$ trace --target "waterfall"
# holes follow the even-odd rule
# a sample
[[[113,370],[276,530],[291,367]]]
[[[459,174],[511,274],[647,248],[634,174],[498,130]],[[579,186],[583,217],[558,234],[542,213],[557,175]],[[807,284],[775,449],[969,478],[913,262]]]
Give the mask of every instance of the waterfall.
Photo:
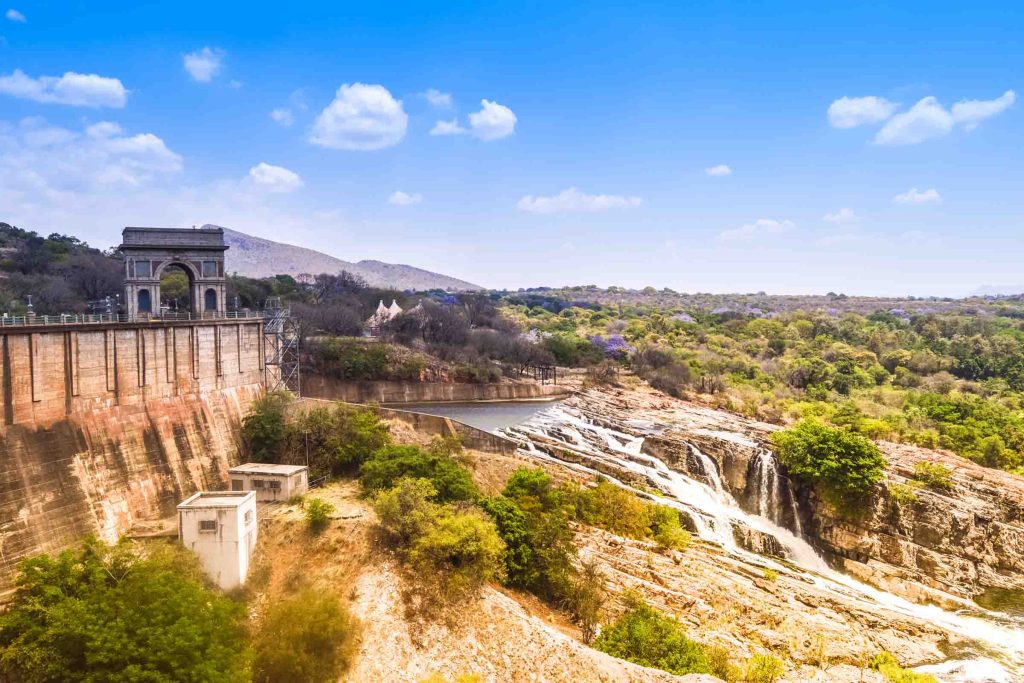
[[[1024,672],[1024,633],[1018,623],[1010,626],[1000,623],[1007,615],[986,612],[986,618],[967,616],[946,611],[933,605],[920,605],[862,583],[829,567],[810,544],[802,538],[799,516],[791,483],[780,475],[774,455],[769,450],[759,449],[754,466],[758,515],[745,513],[724,487],[714,461],[691,444],[687,444],[702,468],[706,483],[672,470],[658,458],[642,453],[643,438],[595,424],[582,412],[559,405],[543,411],[521,424],[501,431],[523,445],[521,453],[579,471],[597,475],[601,464],[645,478],[669,497],[659,500],[686,513],[692,519],[698,538],[718,544],[742,561],[783,572],[793,572],[793,567],[738,547],[733,534],[734,525],[744,526],[774,537],[785,550],[801,576],[819,588],[869,610],[879,610],[926,621],[941,628],[984,643],[1002,653],[1017,673]],[[797,534],[781,526],[783,485],[787,488]],[[976,682],[999,680],[994,678],[960,678],[951,680]],[[589,464],[566,461],[565,454],[572,454]],[[626,483],[601,474],[621,486],[630,488]]]

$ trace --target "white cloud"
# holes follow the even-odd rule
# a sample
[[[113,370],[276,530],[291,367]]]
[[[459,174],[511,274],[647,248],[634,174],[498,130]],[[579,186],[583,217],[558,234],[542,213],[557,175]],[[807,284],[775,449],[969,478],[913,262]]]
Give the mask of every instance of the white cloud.
[[[225,53],[224,49],[212,48],[207,46],[183,56],[183,65],[186,70],[195,81],[206,83],[211,81],[221,70]]]
[[[291,192],[303,186],[303,182],[299,175],[289,169],[261,162],[249,170],[247,179],[253,187],[275,193],[286,193]]]
[[[88,126],[85,131],[88,136],[94,138],[110,138],[116,136],[122,135],[124,131],[120,125],[114,122],[106,121],[102,121]]]
[[[105,77],[94,74],[81,74],[67,71],[62,77],[43,76],[33,79],[18,69],[9,75],[0,76],[0,92],[15,97],[42,103],[51,103],[75,106],[123,108],[126,101],[127,91],[119,79]]]
[[[285,127],[293,126],[294,120],[294,116],[291,110],[287,108],[279,108],[272,110],[269,114],[270,118],[277,123]]]
[[[483,99],[481,103],[482,107],[480,111],[470,114],[468,118],[472,134],[479,139],[486,141],[504,138],[513,134],[517,120],[516,116],[511,109],[498,103]]]
[[[856,222],[858,218],[851,208],[842,208],[834,213],[829,213],[823,216],[824,221],[835,224],[847,224]]]
[[[391,194],[388,200],[389,204],[400,206],[407,206],[421,203],[423,199],[422,194],[418,193],[411,194],[401,191],[396,191]]]
[[[229,86],[233,89],[237,90],[242,88],[244,84],[238,80],[233,79],[229,81]]]
[[[400,142],[406,133],[408,118],[400,100],[396,100],[387,89],[380,85],[355,83],[342,85],[337,92],[335,98],[318,116],[313,125],[309,140],[313,144],[334,149],[367,151],[390,147]]]
[[[792,221],[786,220],[762,219],[733,229],[725,230],[718,235],[718,239],[722,241],[746,241],[766,236],[777,235],[790,231],[796,226]]]
[[[851,128],[866,124],[878,123],[887,119],[896,111],[898,105],[883,98],[874,96],[865,97],[843,97],[833,101],[828,110],[829,121],[832,126],[838,128]]]
[[[468,130],[459,125],[457,118],[450,121],[437,121],[431,130],[429,135],[436,136],[458,135],[468,133]]]
[[[934,188],[930,188],[922,191],[915,187],[904,193],[894,196],[892,200],[893,204],[906,205],[917,205],[941,202],[941,197],[938,191]]]
[[[423,93],[424,98],[434,107],[445,108],[450,108],[453,103],[452,94],[440,91],[440,90],[432,88]]]
[[[710,176],[726,176],[731,175],[732,171],[728,165],[722,164],[705,168],[705,173]]]
[[[918,144],[927,140],[948,134],[954,126],[954,118],[934,97],[929,96],[920,100],[909,111],[893,116],[874,137],[875,144],[893,146]]]
[[[6,198],[7,205],[24,206],[25,197],[31,197],[34,203],[62,203],[66,197],[80,194],[111,193],[114,201],[123,199],[125,188],[133,189],[173,176],[184,167],[181,157],[169,149],[162,139],[150,133],[128,135],[117,123],[101,122],[87,127],[83,133],[51,125],[41,118],[27,118],[15,125],[0,124],[0,204]]]
[[[18,23],[26,23],[26,18],[24,14],[19,11],[15,9],[11,8],[6,11],[5,16],[8,20]]]
[[[956,123],[964,125],[965,129],[969,131],[974,129],[982,121],[1000,113],[1014,104],[1016,99],[1015,91],[1007,90],[1001,97],[991,100],[962,100],[954,104],[951,109],[952,117]]]
[[[573,186],[552,197],[534,196],[530,195],[522,197],[516,205],[519,210],[535,213],[547,214],[569,212],[599,212],[613,209],[638,207],[644,202],[640,197],[612,195],[589,195],[581,192]]]

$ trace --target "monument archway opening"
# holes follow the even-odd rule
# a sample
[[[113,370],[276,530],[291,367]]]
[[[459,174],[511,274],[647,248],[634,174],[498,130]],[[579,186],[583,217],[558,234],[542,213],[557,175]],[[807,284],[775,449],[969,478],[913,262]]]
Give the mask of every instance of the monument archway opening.
[[[163,270],[160,276],[161,314],[187,314],[192,312],[192,294],[194,277],[191,271],[185,266],[175,263],[169,263]]]

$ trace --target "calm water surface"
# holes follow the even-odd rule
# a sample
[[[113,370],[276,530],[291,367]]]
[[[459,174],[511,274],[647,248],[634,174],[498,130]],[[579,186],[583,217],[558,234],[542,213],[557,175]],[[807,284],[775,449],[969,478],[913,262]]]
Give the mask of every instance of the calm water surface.
[[[482,402],[403,404],[389,407],[451,418],[480,429],[492,432],[500,428],[512,426],[523,422],[539,412],[555,404],[557,401],[520,401],[518,402]]]

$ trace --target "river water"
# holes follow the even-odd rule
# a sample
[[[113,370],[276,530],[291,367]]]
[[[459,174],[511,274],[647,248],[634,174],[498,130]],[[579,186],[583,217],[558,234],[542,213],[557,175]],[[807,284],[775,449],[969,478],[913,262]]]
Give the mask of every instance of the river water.
[[[397,409],[447,417],[488,432],[495,432],[500,429],[514,426],[523,422],[553,405],[552,401],[512,401],[506,402],[424,403],[414,404],[404,404],[394,407]]]
[[[667,496],[659,500],[672,504],[690,517],[699,538],[718,544],[745,562],[782,571],[794,571],[772,558],[756,554],[738,546],[732,531],[736,524],[773,536],[804,578],[844,600],[866,608],[920,619],[979,643],[975,654],[921,668],[945,683],[1010,683],[1024,680],[1024,619],[1011,613],[980,608],[970,614],[953,612],[928,605],[920,605],[862,583],[829,567],[815,549],[801,537],[801,529],[781,527],[783,501],[792,499],[781,494],[790,483],[778,474],[777,460],[770,451],[762,450],[758,453],[756,490],[759,496],[756,514],[745,512],[722,484],[714,461],[690,443],[691,452],[702,467],[703,481],[671,469],[658,459],[642,452],[644,433],[655,433],[666,426],[652,423],[621,425],[616,429],[596,422],[580,411],[563,405],[536,406],[532,414],[517,413],[518,421],[497,427],[493,417],[486,424],[520,443],[521,453],[583,472],[596,473],[588,464],[604,463],[641,476]],[[581,457],[569,463],[555,456],[567,451]],[[449,416],[468,422],[474,416],[462,411]],[[513,414],[505,411],[503,417],[510,420]]]

